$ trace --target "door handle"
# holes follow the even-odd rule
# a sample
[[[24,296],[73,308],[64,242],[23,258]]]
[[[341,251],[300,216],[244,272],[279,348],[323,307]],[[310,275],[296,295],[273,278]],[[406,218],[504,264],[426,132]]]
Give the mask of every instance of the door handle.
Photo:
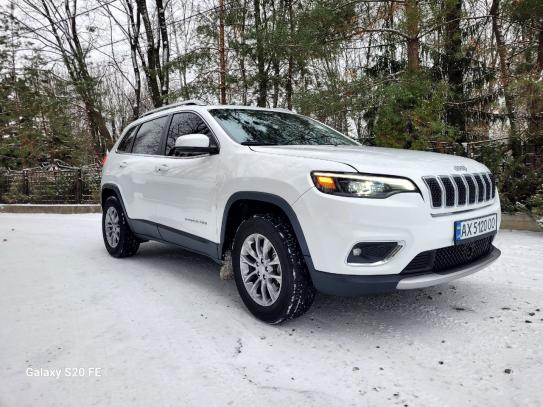
[[[122,161],[119,165],[120,168],[124,168],[127,167],[128,163],[127,161]]]
[[[154,169],[158,172],[167,172],[169,170],[169,166],[165,164],[160,164]]]

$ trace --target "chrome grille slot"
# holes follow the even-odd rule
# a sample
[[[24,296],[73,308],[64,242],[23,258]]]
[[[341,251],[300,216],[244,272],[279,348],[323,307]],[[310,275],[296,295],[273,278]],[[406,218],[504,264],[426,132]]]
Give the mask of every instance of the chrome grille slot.
[[[494,174],[489,173],[490,181],[491,179],[492,189],[492,199],[495,198],[496,188],[496,179],[494,175]]]
[[[468,202],[470,205],[475,203],[477,199],[477,188],[475,182],[472,177],[472,176],[468,174],[464,176],[464,178],[468,186]]]
[[[459,207],[469,205],[475,205],[493,200],[495,196],[495,188],[496,184],[494,175],[490,173],[476,173],[472,174],[458,174],[450,175],[430,176],[422,177],[430,194],[432,208],[438,209],[443,208]]]
[[[424,180],[430,192],[432,203],[432,207],[437,208],[441,207],[443,199],[442,198],[442,193],[443,195],[442,189],[439,183],[436,178],[432,177],[428,177],[423,179]]]
[[[458,195],[457,205],[462,206],[466,204],[467,196],[467,190],[466,185],[463,179],[460,175],[454,175],[452,177],[456,186],[456,188]]]
[[[445,194],[445,203],[446,207],[450,207],[454,206],[456,201],[456,197],[455,188],[451,180],[448,176],[440,176],[439,178],[444,188]]]
[[[485,200],[490,200],[491,196],[491,190],[492,184],[490,180],[490,178],[488,174],[481,174],[482,177],[485,183]]]
[[[478,174],[473,174],[473,176],[476,182],[478,189],[478,197],[477,202],[480,203],[484,201],[485,195],[485,187],[482,179],[480,175]]]

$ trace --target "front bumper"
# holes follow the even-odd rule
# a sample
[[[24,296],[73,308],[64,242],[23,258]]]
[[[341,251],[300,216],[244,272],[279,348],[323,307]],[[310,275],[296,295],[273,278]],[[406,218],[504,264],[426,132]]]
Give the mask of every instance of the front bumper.
[[[469,264],[451,269],[444,273],[425,273],[414,275],[407,274],[362,276],[360,275],[341,275],[323,272],[315,270],[311,270],[311,275],[315,288],[319,291],[325,294],[343,296],[354,296],[367,295],[390,292],[397,290],[403,290],[423,288],[445,283],[470,275],[488,266],[499,258],[501,254],[500,250],[494,247],[488,255]]]
[[[454,222],[496,213],[498,217],[498,228],[501,220],[501,210],[498,196],[491,202],[459,212],[448,214],[434,214],[429,204],[417,193],[398,194],[385,199],[370,199],[343,197],[324,194],[312,187],[293,204],[310,253],[306,258],[315,287],[320,291],[331,294],[356,295],[367,293],[424,287],[449,281],[474,272],[486,266],[497,259],[501,253],[495,248],[484,257],[472,263],[442,273],[400,274],[413,259],[422,252],[448,247],[454,245]],[[386,261],[373,264],[351,264],[347,262],[347,257],[354,245],[360,242],[392,242],[401,242],[402,248],[395,255]]]

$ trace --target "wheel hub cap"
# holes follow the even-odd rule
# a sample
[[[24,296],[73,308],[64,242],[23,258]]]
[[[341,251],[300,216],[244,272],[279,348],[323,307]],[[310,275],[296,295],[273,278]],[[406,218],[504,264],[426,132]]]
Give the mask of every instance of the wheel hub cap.
[[[271,242],[264,236],[259,234],[252,234],[246,238],[242,246],[240,257],[240,266],[241,274],[245,288],[252,299],[261,306],[270,306],[275,303],[281,291],[282,279],[282,275],[281,266],[275,249]]]

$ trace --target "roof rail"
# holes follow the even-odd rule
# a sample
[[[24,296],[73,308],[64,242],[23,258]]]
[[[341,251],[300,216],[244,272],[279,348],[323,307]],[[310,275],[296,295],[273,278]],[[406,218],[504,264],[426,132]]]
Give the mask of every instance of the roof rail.
[[[285,108],[274,108],[272,109],[279,112],[292,113],[296,113],[293,110]]]
[[[200,106],[204,106],[207,105],[203,102],[198,100],[185,100],[187,101],[183,101],[170,104],[162,106],[158,108],[148,111],[140,116],[141,117],[147,116],[161,111],[170,109],[181,106],[194,105]]]

